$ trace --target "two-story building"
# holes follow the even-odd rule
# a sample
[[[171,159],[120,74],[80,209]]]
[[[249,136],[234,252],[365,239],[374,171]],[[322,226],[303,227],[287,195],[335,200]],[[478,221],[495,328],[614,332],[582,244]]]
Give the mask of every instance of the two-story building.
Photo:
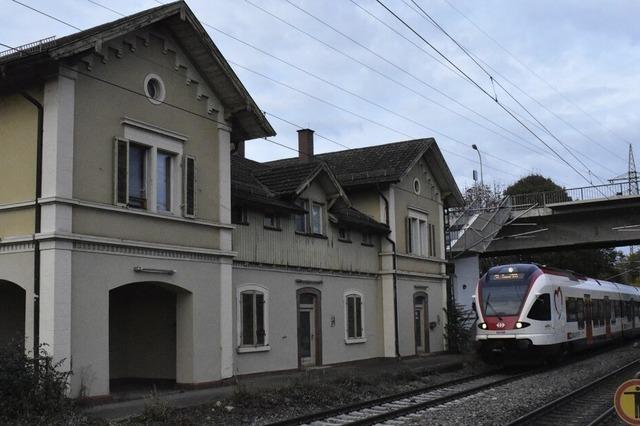
[[[0,345],[17,338],[29,351],[41,344],[71,372],[71,396],[106,396],[125,382],[152,380],[198,387],[235,375],[338,363],[377,357],[407,356],[446,349],[444,339],[446,284],[442,207],[460,205],[460,194],[434,139],[422,139],[314,156],[312,130],[299,131],[301,157],[261,164],[243,157],[244,142],[276,133],[186,4],[178,1],[59,39],[49,39],[0,53],[0,288]]]
[[[232,158],[232,218],[236,227],[233,233],[234,250],[238,252],[233,269],[237,324],[234,344],[237,355],[235,366],[237,374],[345,362],[374,357],[408,356],[445,350],[446,263],[444,248],[444,207],[461,205],[461,196],[434,139],[421,139],[318,155],[314,155],[313,130],[299,130],[299,157],[263,163],[244,159],[244,143],[239,143]]]
[[[275,134],[270,125],[185,2],[179,2],[149,10],[62,38],[35,43],[0,54],[0,307],[0,336],[24,338],[28,349],[40,343],[67,369],[72,369],[71,394],[88,396],[107,395],[124,379],[158,379],[193,385],[216,381],[233,375],[235,322],[232,311],[232,227],[230,217],[230,144]]]

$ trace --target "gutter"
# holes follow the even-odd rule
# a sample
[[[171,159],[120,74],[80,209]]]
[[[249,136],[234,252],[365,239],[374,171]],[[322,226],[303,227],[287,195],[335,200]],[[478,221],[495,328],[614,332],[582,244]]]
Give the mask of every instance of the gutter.
[[[40,302],[39,304],[40,290],[41,261],[40,250],[40,242],[35,238],[41,231],[41,207],[39,199],[42,197],[42,179],[43,147],[43,105],[26,91],[22,91],[22,96],[36,107],[38,115],[37,124],[37,147],[36,170],[35,207],[35,223],[33,240],[34,246],[34,264],[33,268],[34,274],[34,298],[33,351],[33,355],[36,359],[39,355],[40,335],[39,337],[40,329],[39,325],[40,319]]]
[[[392,245],[392,251],[393,271],[392,275],[393,279],[394,305],[394,319],[395,347],[396,357],[400,359],[399,345],[398,312],[397,289],[397,266],[396,245],[395,241],[390,238],[386,233],[385,237]],[[385,203],[385,220],[390,229],[389,210],[389,201],[378,187],[378,192],[384,201]]]

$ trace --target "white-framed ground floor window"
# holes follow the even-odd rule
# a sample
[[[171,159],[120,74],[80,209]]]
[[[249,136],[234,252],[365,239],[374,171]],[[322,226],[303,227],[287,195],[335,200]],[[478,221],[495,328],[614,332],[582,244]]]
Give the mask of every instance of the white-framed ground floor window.
[[[243,285],[237,289],[237,306],[238,352],[254,352],[270,350],[268,339],[268,316],[269,299],[268,290],[262,287],[255,285]]]
[[[366,342],[364,326],[364,297],[361,292],[352,290],[345,293],[344,299],[345,307],[345,343],[349,344],[356,343],[362,343]]]

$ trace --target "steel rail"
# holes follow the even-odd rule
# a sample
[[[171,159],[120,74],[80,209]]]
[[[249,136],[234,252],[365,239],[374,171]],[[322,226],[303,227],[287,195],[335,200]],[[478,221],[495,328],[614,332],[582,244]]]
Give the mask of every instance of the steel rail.
[[[399,399],[409,398],[423,393],[436,391],[445,388],[484,378],[492,375],[499,374],[499,372],[489,372],[469,376],[437,384],[395,394],[382,397],[359,402],[323,411],[300,416],[271,423],[268,426],[288,426],[299,425],[340,415],[395,401]]]
[[[554,411],[562,404],[566,404],[572,401],[577,401],[577,398],[585,395],[586,391],[596,391],[598,386],[604,384],[608,379],[612,379],[619,375],[621,375],[627,370],[635,366],[640,365],[640,360],[635,360],[611,372],[606,374],[591,382],[561,397],[557,398],[542,406],[510,422],[507,426],[512,426],[528,424],[539,424],[542,417]],[[601,413],[592,423],[596,420],[600,420],[605,414]],[[611,409],[609,407],[607,411]]]

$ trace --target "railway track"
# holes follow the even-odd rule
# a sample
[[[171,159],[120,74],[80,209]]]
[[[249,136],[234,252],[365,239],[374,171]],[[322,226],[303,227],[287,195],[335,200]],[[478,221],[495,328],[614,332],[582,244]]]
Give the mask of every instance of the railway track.
[[[315,426],[330,425],[369,425],[383,423],[394,418],[401,421],[403,417],[424,409],[445,404],[451,401],[520,379],[538,372],[537,370],[528,372],[511,374],[505,373],[497,373],[477,375],[456,380],[437,385],[346,406],[335,409],[285,420],[270,424],[274,426],[307,425]]]
[[[570,424],[593,425],[618,424],[615,412],[612,408],[613,396],[618,386],[624,381],[633,377],[640,365],[640,359],[630,363],[587,384],[566,395],[556,399],[538,408],[511,422],[508,426],[523,425],[547,425]]]

